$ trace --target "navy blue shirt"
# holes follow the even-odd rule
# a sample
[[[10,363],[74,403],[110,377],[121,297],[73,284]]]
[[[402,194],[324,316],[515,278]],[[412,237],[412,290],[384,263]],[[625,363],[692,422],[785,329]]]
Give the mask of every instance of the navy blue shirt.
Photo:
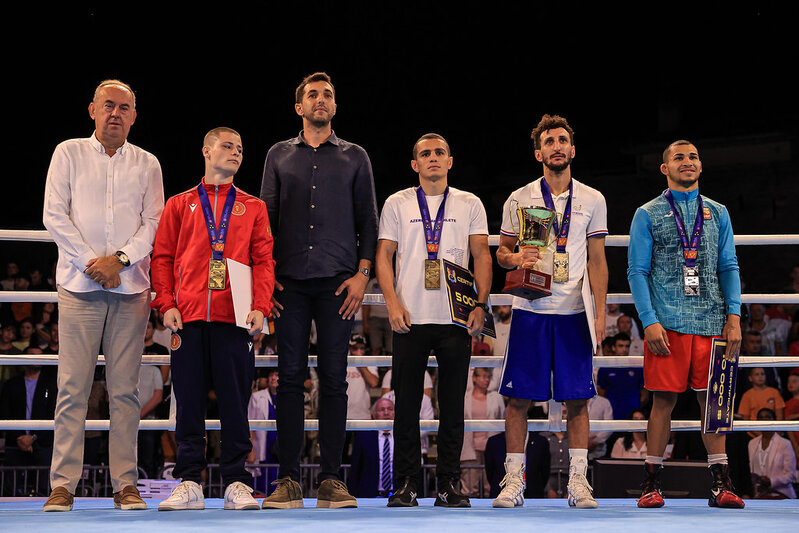
[[[633,409],[640,408],[640,390],[644,388],[643,373],[641,368],[606,368],[599,368],[597,379],[597,385],[606,390],[606,396],[612,406],[614,418],[618,420],[627,419]]]
[[[374,262],[378,235],[378,221],[374,182],[370,160],[365,150],[360,146],[337,138],[334,133],[316,149],[305,142],[301,132],[298,137],[277,143],[269,149],[266,159],[260,196],[266,203],[275,241],[273,255],[276,262],[276,276],[296,279],[306,279],[332,277],[343,274],[354,275],[357,270],[359,260],[364,259]]]

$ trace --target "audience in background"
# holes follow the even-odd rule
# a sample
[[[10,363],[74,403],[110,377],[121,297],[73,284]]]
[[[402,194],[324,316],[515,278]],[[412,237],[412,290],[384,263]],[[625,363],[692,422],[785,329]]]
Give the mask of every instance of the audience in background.
[[[796,497],[790,480],[796,482],[799,432],[752,432],[739,434],[744,457],[748,444],[749,458],[741,463],[747,477],[751,471],[755,497]],[[746,419],[771,420],[799,420],[799,368],[741,368],[737,398],[739,416]],[[59,353],[58,305],[54,303],[0,303],[0,354]],[[799,355],[799,306],[749,304],[749,318],[745,323],[741,355]],[[565,476],[558,486],[558,474],[568,466],[568,441],[563,433],[528,434],[525,497],[558,496],[565,488]],[[633,374],[641,368],[594,369],[600,394],[588,403],[591,420],[646,419]],[[463,469],[463,490],[476,497],[481,480],[485,497],[496,497],[504,470],[504,433],[466,432],[462,457],[463,465],[485,465],[485,476],[480,480],[481,469]],[[43,367],[34,379],[34,367],[0,365],[0,420],[26,417],[8,413],[10,398],[26,403],[25,384],[36,380],[32,418],[52,419],[53,413],[39,415],[43,397],[55,401],[54,367]],[[350,367],[348,419],[371,417],[377,398],[386,393],[391,400],[391,368],[381,380],[379,367]],[[496,394],[501,368],[470,370],[465,411],[466,419],[492,419],[491,412],[505,408],[502,397]],[[610,334],[603,345],[602,355],[640,355],[644,352],[635,317],[623,313],[620,305],[609,304],[607,314]],[[619,432],[611,447],[605,443],[612,432],[590,432],[589,458],[614,457],[640,458],[645,451],[645,432]],[[141,431],[139,461],[150,477],[170,476],[160,468],[162,460],[174,459],[174,445],[170,445],[169,432]],[[52,452],[46,432],[37,431],[32,451],[27,451],[27,433],[0,430],[6,436],[3,465],[38,464],[36,458]],[[391,354],[390,334],[379,339],[382,306],[365,306],[364,331],[366,338],[358,336],[351,345],[351,355]],[[27,267],[8,260],[0,286],[4,290],[54,290],[51,277],[41,275],[52,268]],[[250,419],[273,419],[277,369],[264,369],[251,398]],[[511,306],[494,306],[497,340],[477,339],[473,355],[503,355],[511,315]],[[147,401],[142,397],[142,417],[148,419],[169,417],[170,366],[163,364],[157,377],[154,367],[143,366],[154,391],[159,377],[163,398],[155,409],[144,412]],[[145,339],[145,354],[168,354],[172,333],[164,327],[156,310],[148,323]],[[109,419],[103,366],[98,365],[89,399],[88,419]],[[84,463],[96,466],[107,462],[107,431],[86,431]],[[274,432],[254,431],[251,463],[275,463]],[[435,373],[426,373],[422,419],[435,419]],[[275,354],[275,336],[265,333],[254,339],[256,354]],[[270,492],[274,472],[254,470],[256,487],[263,493]],[[310,369],[306,396],[310,418],[315,418],[314,369]],[[784,292],[799,292],[799,266],[794,266]],[[319,457],[311,433],[302,461],[311,462]],[[357,445],[360,458],[364,446],[356,441],[370,432],[352,432],[354,476]],[[140,386],[140,395],[152,397],[148,387]],[[366,293],[380,292],[375,282]],[[498,452],[496,462],[492,456],[494,447]],[[425,455],[429,443],[423,439]],[[481,386],[488,375],[488,387]]]

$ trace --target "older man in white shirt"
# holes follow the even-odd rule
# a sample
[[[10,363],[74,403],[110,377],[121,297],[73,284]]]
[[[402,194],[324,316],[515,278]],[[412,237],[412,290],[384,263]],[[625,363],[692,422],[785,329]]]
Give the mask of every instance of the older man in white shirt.
[[[136,445],[140,406],[137,396],[137,385],[150,299],[149,263],[156,229],[164,204],[161,165],[153,155],[127,142],[128,133],[136,118],[135,95],[129,86],[118,80],[106,80],[97,87],[88,111],[97,128],[91,137],[67,140],[56,147],[48,172],[45,192],[43,222],[58,247],[59,255],[56,277],[58,288],[60,339],[57,405],[55,415],[55,437],[50,479],[52,492],[44,511],[67,511],[72,509],[74,493],[82,473],[85,418],[96,361],[102,345],[106,361],[106,377],[110,403],[109,463],[115,508],[124,509],[146,509],[137,491]]]

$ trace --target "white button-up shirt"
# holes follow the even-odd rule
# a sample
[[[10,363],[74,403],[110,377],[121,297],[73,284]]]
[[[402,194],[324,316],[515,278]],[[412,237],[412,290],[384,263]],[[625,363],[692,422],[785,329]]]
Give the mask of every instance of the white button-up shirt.
[[[56,284],[72,292],[87,292],[105,289],[83,272],[91,259],[111,255],[120,250],[126,253],[132,264],[120,272],[120,286],[109,291],[126,294],[140,293],[150,288],[149,272],[150,256],[159,219],[164,206],[164,198],[161,167],[155,156],[127,142],[112,156],[107,155],[103,146],[92,133],[90,138],[73,139],[62,142],[55,149],[48,172],[45,191],[43,222],[58,247],[59,256],[56,277]]]

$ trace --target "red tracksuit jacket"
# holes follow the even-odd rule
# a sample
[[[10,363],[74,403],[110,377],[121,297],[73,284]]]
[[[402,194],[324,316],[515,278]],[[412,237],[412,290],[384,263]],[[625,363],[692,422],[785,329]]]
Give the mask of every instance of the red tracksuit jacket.
[[[213,256],[202,207],[196,187],[170,198],[166,203],[156,234],[151,265],[151,278],[156,297],[150,306],[164,312],[177,306],[183,322],[200,321],[236,323],[228,275],[224,290],[212,290],[208,288],[209,261]],[[273,241],[266,206],[262,200],[236,188],[237,193],[229,224],[223,256],[253,267],[253,310],[259,310],[267,317],[272,307],[271,299],[274,288],[274,261],[272,255]],[[231,185],[207,185],[203,181],[218,228],[226,197]]]

